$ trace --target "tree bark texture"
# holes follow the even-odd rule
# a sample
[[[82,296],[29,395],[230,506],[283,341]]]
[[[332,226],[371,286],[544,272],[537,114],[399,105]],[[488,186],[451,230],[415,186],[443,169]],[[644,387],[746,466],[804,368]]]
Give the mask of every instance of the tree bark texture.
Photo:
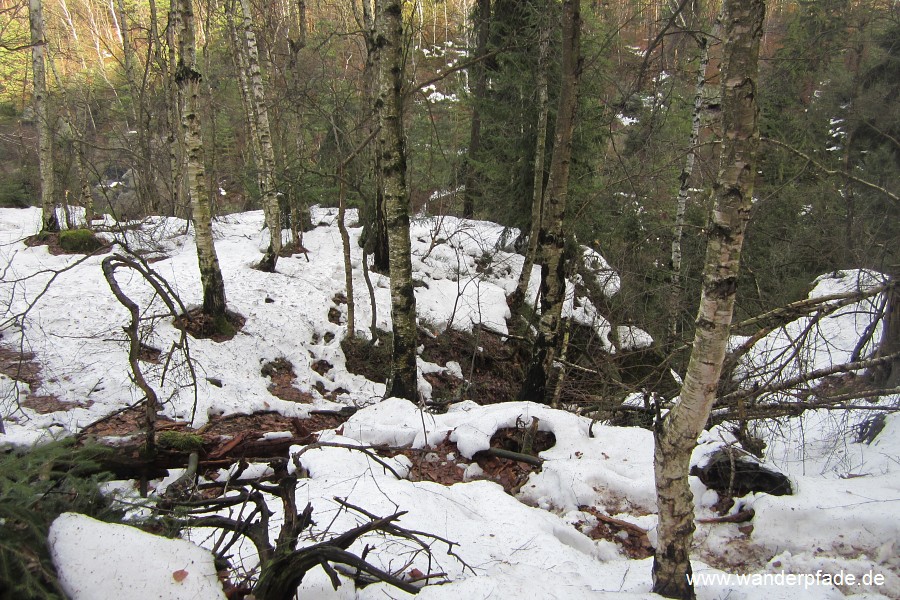
[[[58,232],[60,227],[56,213],[54,165],[52,142],[53,138],[53,129],[49,113],[45,63],[46,45],[41,0],[29,0],[29,15],[31,42],[34,96],[33,101],[38,133],[38,151],[41,188],[42,232]]]
[[[764,0],[725,0],[723,20],[725,43],[722,71],[722,119],[723,135],[718,174],[714,189],[715,204],[708,228],[708,242],[700,303],[692,352],[679,401],[657,426],[654,462],[659,522],[657,530],[658,540],[653,569],[653,591],[670,598],[695,598],[694,591],[686,577],[691,573],[690,556],[694,527],[693,499],[688,482],[689,461],[699,435],[705,426],[713,403],[725,355],[735,299],[741,249],[751,206],[757,149],[759,144],[757,93],[758,56],[765,11]]]
[[[403,80],[402,15],[401,0],[377,0],[376,5],[376,45],[379,56],[379,67],[377,93],[375,104],[379,127],[376,150],[379,158],[389,250],[391,309],[393,328],[393,344],[391,378],[386,395],[417,400],[416,344],[417,339],[416,318],[416,305],[412,279],[410,235],[409,201],[406,183],[406,153],[403,134],[402,84]]]
[[[883,293],[887,295],[882,327],[882,336],[875,357],[882,357],[893,356],[893,358],[872,370],[873,379],[877,384],[887,388],[892,388],[900,386],[900,284],[897,277],[893,275],[889,286]]]
[[[178,22],[177,4],[176,0],[170,0],[169,13],[169,24],[164,28],[167,52],[166,89],[167,102],[168,134],[167,138],[169,154],[170,176],[170,214],[174,216],[182,214],[187,218],[187,211],[185,199],[185,175],[183,165],[185,154],[183,135],[180,135],[181,119],[180,120],[181,106],[178,83],[176,79],[178,68],[178,61],[176,35],[176,26]],[[151,30],[158,27],[151,25]],[[153,0],[151,0],[151,10],[153,7]]]
[[[203,292],[203,313],[215,319],[225,318],[226,302],[224,283],[213,241],[210,204],[207,190],[199,109],[199,95],[201,75],[197,70],[192,6],[190,0],[172,0],[172,12],[175,17],[178,58],[175,77],[181,109],[181,125],[184,154],[184,170],[191,205],[199,267]]]
[[[545,214],[538,232],[538,251],[542,265],[541,290],[541,316],[525,381],[519,395],[520,399],[546,403],[553,397],[552,390],[548,390],[548,382],[553,381],[552,376],[555,355],[560,343],[560,323],[566,288],[566,263],[564,219],[566,209],[572,145],[578,100],[578,90],[582,66],[580,51],[580,33],[581,29],[580,0],[566,0],[563,4],[563,17],[562,80],[554,138],[554,147],[545,202]]]
[[[263,79],[256,36],[253,29],[252,14],[248,0],[240,0],[242,12],[242,26],[245,43],[244,47],[251,91],[249,98],[248,120],[255,122],[256,143],[252,146],[259,151],[256,157],[257,177],[266,222],[270,235],[270,244],[259,265],[259,269],[273,273],[281,250],[281,214],[275,180],[276,165]]]

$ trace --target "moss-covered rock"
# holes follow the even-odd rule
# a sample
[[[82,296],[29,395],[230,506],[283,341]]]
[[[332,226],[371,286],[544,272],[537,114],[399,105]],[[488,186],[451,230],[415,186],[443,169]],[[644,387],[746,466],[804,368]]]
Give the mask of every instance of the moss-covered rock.
[[[91,253],[107,245],[101,239],[97,238],[91,230],[87,229],[62,230],[58,237],[60,247],[67,252],[78,253]]]

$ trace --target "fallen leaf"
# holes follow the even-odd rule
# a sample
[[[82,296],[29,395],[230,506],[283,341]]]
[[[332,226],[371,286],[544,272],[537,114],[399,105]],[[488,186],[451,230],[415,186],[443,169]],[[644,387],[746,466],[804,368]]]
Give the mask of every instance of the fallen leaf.
[[[172,573],[173,579],[177,582],[182,582],[188,575],[188,571],[181,569],[183,570],[177,570]]]

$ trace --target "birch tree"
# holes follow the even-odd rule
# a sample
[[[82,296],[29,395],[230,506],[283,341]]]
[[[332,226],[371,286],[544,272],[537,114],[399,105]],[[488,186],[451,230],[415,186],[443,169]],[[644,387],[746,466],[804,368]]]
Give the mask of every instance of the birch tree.
[[[537,230],[538,252],[542,265],[541,288],[541,316],[536,337],[533,344],[531,360],[518,398],[546,403],[549,397],[548,382],[551,378],[556,351],[560,344],[560,323],[566,288],[566,265],[564,216],[566,209],[573,136],[578,102],[578,90],[582,67],[580,48],[581,23],[580,0],[566,0],[563,4],[562,88],[560,93],[554,137],[554,146],[546,195],[545,217]]]
[[[203,290],[202,313],[213,318],[217,327],[224,327],[226,312],[226,301],[224,283],[213,241],[210,204],[206,182],[199,101],[201,74],[197,71],[194,27],[191,0],[172,0],[171,10],[174,20],[177,49],[177,65],[175,71],[175,81],[177,86],[181,112],[181,128],[184,152],[184,166],[188,195],[190,199],[200,273]]]
[[[253,27],[252,14],[248,0],[239,0],[241,11],[240,19],[243,42],[239,47],[238,52],[244,59],[241,66],[247,69],[245,77],[250,89],[247,95],[247,118],[251,125],[250,130],[255,139],[251,145],[254,150],[258,181],[266,223],[270,234],[269,246],[258,266],[263,271],[274,272],[278,257],[281,250],[281,224],[279,203],[275,180],[276,172],[275,154],[273,145],[265,91],[257,41]]]
[[[29,16],[31,39],[33,86],[34,95],[33,100],[38,133],[38,148],[41,189],[42,223],[42,232],[58,232],[60,228],[56,212],[53,150],[52,146],[53,130],[49,114],[45,64],[46,44],[41,0],[29,0]]]
[[[417,399],[416,348],[417,344],[416,305],[412,279],[409,202],[406,180],[406,152],[403,134],[403,57],[402,0],[375,0],[375,14],[377,81],[375,107],[379,129],[376,135],[376,152],[379,158],[380,182],[384,202],[389,252],[391,311],[393,327],[393,343],[391,377],[385,394],[412,400]]]
[[[371,156],[375,181],[375,197],[372,209],[372,217],[370,222],[366,224],[364,252],[373,255],[373,266],[376,271],[387,274],[390,270],[389,247],[383,192],[384,185],[381,179],[383,170],[380,162],[381,158],[376,148]],[[376,104],[379,92],[379,82],[382,47],[378,42],[378,6],[371,0],[362,0],[362,18],[361,23],[366,50],[366,61],[364,69],[364,104],[377,109]],[[372,126],[372,132],[379,126],[380,121]],[[379,120],[376,114],[375,121]]]
[[[692,117],[692,123],[688,150],[682,170],[679,176],[679,189],[677,197],[671,249],[671,288],[669,298],[669,340],[675,340],[680,332],[680,319],[679,315],[683,299],[682,244],[686,213],[690,192],[690,188],[699,147],[701,125],[704,120],[707,74],[710,60],[709,46],[718,36],[719,20],[716,24],[717,30],[710,36],[701,31],[694,35],[700,52]]]
[[[691,574],[690,555],[694,528],[693,500],[688,481],[690,457],[706,424],[714,401],[725,355],[734,306],[741,250],[751,205],[759,138],[757,96],[758,57],[765,12],[764,0],[725,0],[723,11],[724,47],[721,102],[723,135],[717,179],[714,186],[714,207],[708,229],[708,241],[700,303],[692,352],[679,401],[657,426],[654,462],[658,512],[657,542],[653,570],[653,591],[667,597],[692,599],[696,596],[687,576]]]

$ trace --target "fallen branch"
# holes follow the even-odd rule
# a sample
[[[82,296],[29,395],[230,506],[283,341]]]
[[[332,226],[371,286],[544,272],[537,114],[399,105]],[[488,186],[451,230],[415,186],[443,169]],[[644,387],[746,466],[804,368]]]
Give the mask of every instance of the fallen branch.
[[[511,451],[500,448],[490,448],[476,453],[477,456],[478,454],[513,460],[534,466],[541,467],[544,461],[542,458],[530,455]]]
[[[894,353],[885,356],[835,365],[812,371],[797,376],[774,382],[751,389],[741,389],[722,396],[717,404],[733,405],[742,400],[759,397],[766,394],[789,390],[795,386],[831,375],[865,370],[870,367],[889,362],[900,356],[900,353]]]

